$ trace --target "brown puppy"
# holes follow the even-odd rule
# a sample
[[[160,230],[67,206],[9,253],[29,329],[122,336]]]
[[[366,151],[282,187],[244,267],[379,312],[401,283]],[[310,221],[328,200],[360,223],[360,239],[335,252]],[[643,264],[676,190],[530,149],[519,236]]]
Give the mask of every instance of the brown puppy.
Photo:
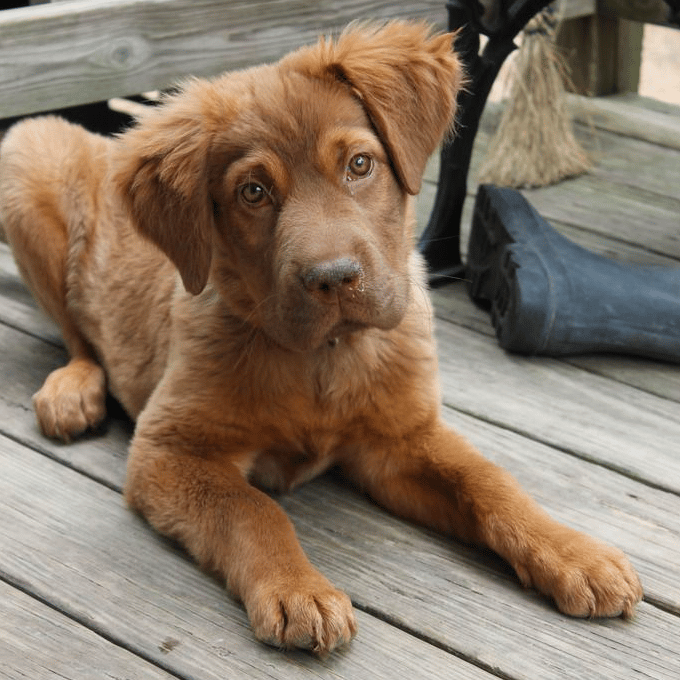
[[[553,521],[503,472],[442,423],[432,320],[420,257],[414,252],[411,195],[418,193],[423,166],[451,124],[462,73],[448,35],[431,36],[424,25],[395,22],[381,27],[354,27],[337,39],[299,50],[275,64],[190,83],[118,140],[106,140],[53,117],[22,122],[7,135],[0,156],[0,200],[5,228],[22,273],[42,306],[60,325],[72,360],[49,376],[34,400],[38,419],[46,435],[68,439],[102,420],[107,387],[137,421],[129,459],[126,498],[158,530],[182,542],[203,567],[216,571],[245,606],[258,639],[326,653],[351,638],[356,628],[350,600],[311,566],[298,543],[291,523],[273,500],[255,486],[287,490],[333,466],[387,509],[463,540],[490,546],[514,567],[521,581],[552,597],[562,611],[578,616],[629,616],[642,594],[637,575],[621,552]]]

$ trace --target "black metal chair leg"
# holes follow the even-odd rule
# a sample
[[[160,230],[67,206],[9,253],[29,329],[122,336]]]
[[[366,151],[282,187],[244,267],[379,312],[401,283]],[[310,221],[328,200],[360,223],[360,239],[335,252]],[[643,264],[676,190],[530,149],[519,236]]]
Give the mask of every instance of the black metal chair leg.
[[[451,0],[447,3],[449,30],[460,31],[455,45],[468,72],[468,85],[458,96],[457,133],[452,141],[443,145],[437,194],[429,221],[419,240],[419,247],[428,264],[431,286],[455,279],[463,279],[465,275],[460,253],[460,224],[463,206],[467,191],[467,178],[474,141],[483,109],[492,85],[505,58],[515,49],[514,38],[532,17],[550,3],[550,0],[517,0],[513,3],[500,0],[491,20],[483,16],[483,8],[477,0]],[[489,40],[480,55],[480,34],[488,35]]]

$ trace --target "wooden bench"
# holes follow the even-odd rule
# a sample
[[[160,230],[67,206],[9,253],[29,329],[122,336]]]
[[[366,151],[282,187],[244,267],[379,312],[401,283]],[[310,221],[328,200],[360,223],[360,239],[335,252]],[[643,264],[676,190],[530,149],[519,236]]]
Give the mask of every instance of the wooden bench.
[[[338,30],[353,20],[404,17],[425,19],[443,28],[447,20],[443,0],[411,0],[395,3],[366,0],[359,2],[339,2],[328,0],[317,2],[239,2],[220,0],[68,0],[0,11],[0,119],[45,111],[165,88],[190,75],[213,76],[225,71],[276,59],[298,46],[315,41],[320,34]]]
[[[298,45],[314,41],[319,34],[337,30],[355,19],[424,18],[443,28],[446,22],[445,3],[441,0],[411,0],[389,4],[378,0],[302,2],[239,2],[219,0],[55,0],[0,12],[0,119],[35,113],[168,87],[188,75],[211,76],[223,71],[275,59]],[[559,41],[567,50],[577,91],[590,94],[636,91],[638,83],[643,21],[663,22],[669,9],[663,0],[624,2],[617,0],[560,0],[565,20]]]

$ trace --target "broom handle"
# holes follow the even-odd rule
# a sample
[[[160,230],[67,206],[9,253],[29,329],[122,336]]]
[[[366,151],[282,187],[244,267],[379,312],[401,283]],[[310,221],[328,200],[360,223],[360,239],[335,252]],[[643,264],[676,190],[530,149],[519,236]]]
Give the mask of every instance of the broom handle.
[[[458,94],[457,133],[453,140],[444,144],[441,152],[439,181],[435,201],[428,223],[419,240],[419,247],[428,265],[431,286],[466,277],[460,256],[460,225],[463,205],[467,192],[467,178],[474,142],[482,112],[494,81],[505,59],[516,47],[514,39],[531,18],[550,4],[551,0],[517,0],[509,2],[497,0],[500,4],[493,21],[485,25],[482,16],[483,8],[477,0],[448,0],[447,5],[450,31],[459,31],[456,41],[456,49],[465,66],[468,76],[468,86]],[[488,35],[489,39],[483,51],[479,52],[480,34]]]

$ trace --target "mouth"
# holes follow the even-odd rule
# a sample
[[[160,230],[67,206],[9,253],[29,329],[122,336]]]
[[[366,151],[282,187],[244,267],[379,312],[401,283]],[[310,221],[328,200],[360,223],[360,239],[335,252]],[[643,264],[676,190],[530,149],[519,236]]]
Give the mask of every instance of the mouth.
[[[306,295],[302,296],[291,295],[280,298],[272,298],[270,312],[264,315],[263,330],[276,342],[285,348],[299,352],[313,352],[321,348],[335,347],[343,341],[351,342],[351,338],[363,334],[370,329],[391,330],[399,324],[405,312],[406,295],[396,297],[388,286],[386,290],[367,289],[362,299],[357,301],[344,301],[340,304],[322,304]]]
[[[364,330],[369,327],[369,324],[360,322],[343,320],[334,326],[325,336],[325,342],[331,347],[335,347],[342,338],[358,331]]]

